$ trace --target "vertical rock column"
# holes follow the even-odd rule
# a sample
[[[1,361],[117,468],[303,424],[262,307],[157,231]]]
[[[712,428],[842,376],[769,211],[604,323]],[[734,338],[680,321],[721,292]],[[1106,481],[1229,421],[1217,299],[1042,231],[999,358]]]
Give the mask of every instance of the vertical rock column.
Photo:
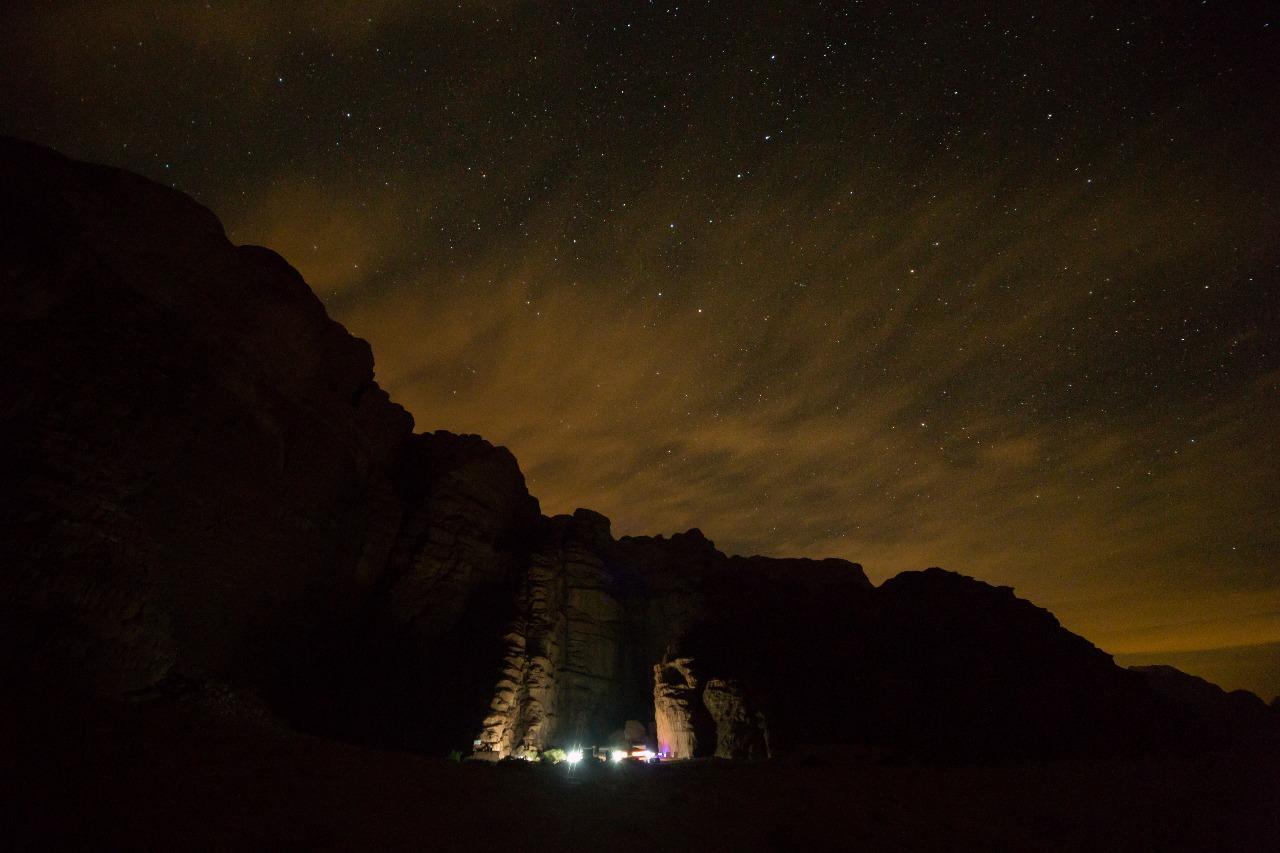
[[[580,510],[576,515],[563,549],[565,653],[560,671],[559,714],[555,736],[565,746],[599,744],[625,721],[621,711],[622,675],[620,668],[623,621],[622,606],[612,591],[608,576],[598,552],[600,539],[599,521],[605,524],[603,535],[607,536],[607,521],[593,513],[588,517]]]
[[[702,705],[699,689],[700,684],[692,668],[693,658],[676,658],[654,666],[654,703],[659,753],[669,758],[682,759],[694,757],[699,745],[695,718]]]
[[[763,714],[750,707],[746,699],[743,686],[735,679],[710,678],[706,681],[701,699],[715,724],[716,736],[715,756],[721,758],[765,758],[769,755],[768,736]]]
[[[491,704],[491,712],[485,719],[477,754],[499,759],[512,755],[519,757],[543,749],[555,727],[557,712],[557,673],[563,657],[563,571],[557,553],[532,555],[526,585],[517,606],[523,615],[514,621],[507,636],[507,650]]]
[[[583,509],[571,516],[557,516],[549,521],[541,545],[530,556],[525,585],[516,606],[518,615],[507,636],[507,651],[476,753],[488,758],[521,757],[554,746],[586,745],[597,741],[623,721],[615,718],[620,714],[622,609],[611,588],[600,553],[611,543],[607,518]]]

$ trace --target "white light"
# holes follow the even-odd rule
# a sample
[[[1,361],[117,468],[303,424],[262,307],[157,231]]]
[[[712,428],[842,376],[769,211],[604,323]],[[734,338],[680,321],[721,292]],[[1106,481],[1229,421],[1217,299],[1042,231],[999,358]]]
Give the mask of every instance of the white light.
[[[580,749],[573,749],[568,752],[566,758],[569,764],[573,765],[579,763],[583,757],[583,751]]]
[[[655,757],[655,753],[651,750],[645,749],[641,754],[642,759],[646,762],[652,761]]]
[[[611,758],[613,762],[617,763],[627,759],[627,752],[623,750],[613,750],[611,753]]]

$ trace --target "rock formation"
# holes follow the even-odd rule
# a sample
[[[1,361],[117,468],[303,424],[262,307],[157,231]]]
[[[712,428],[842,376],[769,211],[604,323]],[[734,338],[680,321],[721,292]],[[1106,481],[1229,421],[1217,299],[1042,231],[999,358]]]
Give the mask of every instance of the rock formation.
[[[84,695],[256,695],[292,725],[353,740],[440,752],[472,745],[487,758],[521,756],[556,746],[603,744],[632,719],[656,734],[660,748],[677,756],[761,757],[807,745],[857,742],[960,756],[1070,752],[1138,742],[1180,719],[1167,699],[1014,593],[937,569],[903,574],[875,589],[853,562],[726,557],[697,529],[668,537],[612,537],[607,519],[591,511],[543,517],[512,455],[474,436],[412,432],[412,419],[375,384],[370,348],[332,321],[296,271],[268,249],[230,244],[213,214],[181,194],[119,170],[77,163],[35,145],[0,140],[0,358],[0,570],[6,617],[0,624],[0,671],[13,692],[32,684]]]
[[[748,700],[746,687],[735,679],[712,678],[707,681],[702,694],[702,700],[714,724],[716,735],[715,756],[721,758],[765,758],[769,756],[767,721],[762,712],[753,709]]]
[[[3,630],[5,671],[111,693],[145,688],[172,671],[203,672],[273,690],[318,629],[348,620],[384,571],[399,524],[399,503],[392,478],[413,421],[374,383],[371,349],[332,320],[295,270],[268,249],[229,244],[216,217],[185,196],[123,171],[72,162],[34,145],[0,142],[0,360],[0,443],[3,591],[8,611]]]
[[[1226,691],[1217,685],[1168,665],[1130,666],[1130,670],[1139,673],[1159,693],[1171,699],[1188,712],[1215,729],[1242,726],[1260,728],[1273,726],[1275,722],[1272,713],[1276,703],[1270,707],[1254,693],[1244,690]]]
[[[571,516],[557,516],[544,525],[539,545],[530,555],[522,589],[518,594],[516,615],[506,635],[507,648],[502,671],[480,739],[482,753],[496,757],[534,753],[556,743],[596,741],[618,724],[620,655],[622,642],[622,605],[599,555],[601,544],[609,539],[607,518],[584,509]]]
[[[692,671],[692,658],[676,658],[654,666],[654,699],[658,752],[665,757],[677,759],[693,758],[705,751],[708,728],[702,720],[694,721],[701,711],[705,717],[705,710],[701,698],[702,684]]]

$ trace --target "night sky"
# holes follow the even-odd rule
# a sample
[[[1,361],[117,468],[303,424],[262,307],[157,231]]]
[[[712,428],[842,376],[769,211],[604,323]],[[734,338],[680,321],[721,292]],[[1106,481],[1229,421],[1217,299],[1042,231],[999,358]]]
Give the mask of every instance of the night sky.
[[[668,533],[698,526],[726,552],[849,557],[877,582],[901,570],[939,565],[1014,588],[1108,651],[1167,661],[1270,698],[1280,686],[1280,17],[1261,3],[958,4],[954,3],[156,3],[82,2],[3,12],[0,131],[138,172],[186,191],[221,216],[233,241],[270,245],[303,273],[336,319],[374,346],[378,379],[425,429],[476,432],[513,450],[547,513],[589,506],[611,517],[615,534]]]

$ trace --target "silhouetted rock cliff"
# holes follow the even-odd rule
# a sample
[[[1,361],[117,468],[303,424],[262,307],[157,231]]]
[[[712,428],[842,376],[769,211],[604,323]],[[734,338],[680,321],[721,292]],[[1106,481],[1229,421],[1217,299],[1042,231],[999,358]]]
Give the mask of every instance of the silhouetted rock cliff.
[[[412,419],[375,384],[370,348],[331,320],[297,272],[270,250],[229,244],[215,216],[181,194],[122,171],[74,162],[34,145],[0,140],[0,354],[7,369],[0,374],[0,592],[6,603],[0,663],[9,686],[32,684],[87,695],[174,695],[165,685],[216,685],[261,696],[274,713],[302,728],[368,742],[433,750],[471,747],[493,759],[575,744],[601,744],[636,719],[664,751],[680,756],[756,757],[819,745],[864,743],[919,753],[977,757],[1112,749],[1182,730],[1176,705],[1011,591],[936,569],[906,573],[875,589],[853,562],[725,556],[698,529],[668,537],[612,537],[607,518],[590,511],[543,517],[512,454],[475,436],[412,432]]]
[[[143,688],[175,670],[199,672],[270,689],[319,627],[351,618],[383,572],[401,520],[393,475],[413,421],[374,383],[371,349],[332,320],[298,273],[268,249],[230,244],[213,214],[178,193],[122,171],[70,161],[46,149],[10,140],[0,142],[0,362],[0,454],[4,475],[0,504],[6,610],[3,641],[6,670],[112,692]]]
[[[1244,690],[1226,691],[1217,685],[1168,665],[1130,666],[1131,671],[1141,674],[1153,688],[1201,721],[1215,728],[1236,728],[1242,726],[1258,728],[1273,727],[1276,723],[1272,709],[1254,693]]]

